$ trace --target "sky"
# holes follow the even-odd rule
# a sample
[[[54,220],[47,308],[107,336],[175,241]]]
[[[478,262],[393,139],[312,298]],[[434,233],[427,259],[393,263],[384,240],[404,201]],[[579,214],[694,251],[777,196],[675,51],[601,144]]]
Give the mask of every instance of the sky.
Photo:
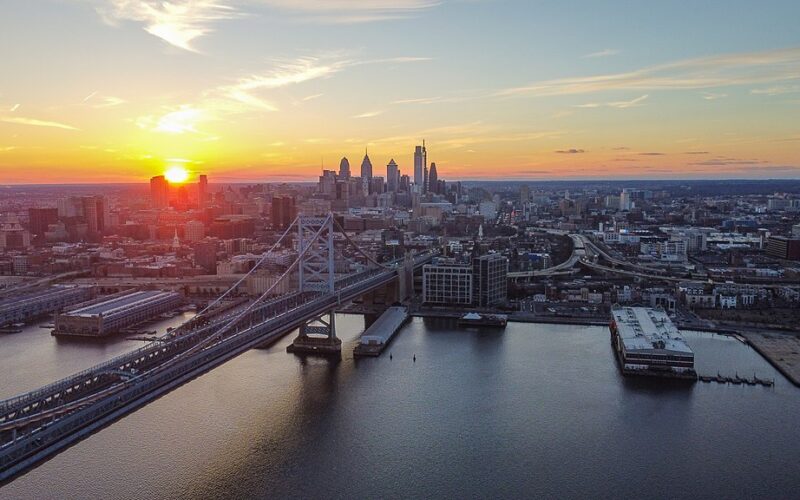
[[[312,180],[347,156],[356,175],[366,148],[377,173],[393,157],[404,173],[412,174],[414,146],[426,140],[429,161],[435,161],[441,179],[493,179],[800,178],[800,2],[793,0],[610,1],[606,0],[4,0],[0,3],[0,184],[31,183],[143,182],[171,167],[183,166],[193,174],[207,173],[211,182],[260,182]]]

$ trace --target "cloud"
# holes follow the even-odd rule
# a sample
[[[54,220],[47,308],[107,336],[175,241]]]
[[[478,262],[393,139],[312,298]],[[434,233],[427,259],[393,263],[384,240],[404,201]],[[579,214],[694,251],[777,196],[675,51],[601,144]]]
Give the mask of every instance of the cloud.
[[[500,96],[528,95],[541,96],[583,94],[614,90],[696,89],[784,81],[800,78],[800,72],[797,67],[800,62],[800,47],[767,51],[711,56],[685,60],[647,67],[628,72],[581,77],[562,78],[538,82],[525,86],[505,89],[496,94]]]
[[[724,98],[728,97],[728,95],[724,93],[723,93],[704,92],[702,97],[706,100],[715,100]]]
[[[638,155],[643,156],[665,156],[665,153],[657,152],[640,152],[642,153],[638,153]]]
[[[603,50],[583,55],[582,58],[595,58],[606,57],[616,55],[621,51],[614,49],[603,49]]]
[[[572,149],[563,150],[559,150],[555,151],[555,153],[562,154],[580,154],[586,152],[582,149],[576,149],[572,148]]]
[[[700,162],[689,163],[689,165],[698,166],[745,166],[763,164],[767,164],[768,162],[764,160],[750,159],[743,159],[723,157],[718,157]]]
[[[112,96],[100,95],[96,90],[85,97],[82,101],[82,103],[88,103],[95,108],[103,108],[112,107],[126,103],[124,99]]]
[[[648,99],[649,95],[643,95],[639,97],[628,101],[619,101],[600,103],[588,103],[576,105],[573,107],[582,108],[588,108],[611,107],[621,109],[623,109],[640,106],[642,102]]]
[[[153,116],[146,116],[138,118],[136,123],[140,128],[154,132],[158,132],[171,134],[200,133],[196,127],[199,122],[204,119],[204,112],[191,106],[185,105],[157,117]]]
[[[18,103],[16,104],[15,104],[10,108],[10,112],[14,112],[18,110],[20,106],[20,104]]]
[[[790,93],[795,93],[800,92],[800,85],[784,85],[782,86],[774,86],[766,88],[758,89],[752,89],[750,93],[756,95],[765,95],[772,96]]]
[[[234,7],[227,5],[221,0],[110,0],[97,5],[97,12],[110,24],[115,25],[122,21],[131,21],[143,24],[146,32],[161,39],[174,46],[188,51],[197,52],[191,42],[214,31],[213,26],[217,21],[231,19],[240,15]]]
[[[49,121],[29,118],[19,117],[0,116],[0,122],[15,124],[44,127],[57,128],[68,130],[78,131],[79,129],[70,125],[53,121]]]
[[[276,9],[287,11],[294,14],[301,20],[324,23],[360,23],[408,18],[417,15],[442,3],[441,0],[258,0],[257,3]]]
[[[305,102],[313,100],[323,96],[325,94],[319,93],[317,94],[315,94],[307,96],[301,99],[301,101]]]
[[[689,151],[684,153],[684,154],[691,155],[705,155],[710,153],[706,151]]]
[[[371,112],[367,112],[353,116],[353,118],[361,119],[366,118],[370,118],[375,117],[381,115],[385,111],[369,111]]]
[[[400,105],[405,104],[429,104],[442,101],[442,98],[438,96],[437,97],[419,98],[415,98],[401,99],[393,101],[392,104]]]

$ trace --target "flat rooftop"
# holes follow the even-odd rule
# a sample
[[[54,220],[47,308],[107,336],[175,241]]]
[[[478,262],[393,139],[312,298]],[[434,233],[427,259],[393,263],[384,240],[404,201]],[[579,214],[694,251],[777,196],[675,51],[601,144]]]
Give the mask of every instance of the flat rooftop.
[[[641,307],[616,307],[612,309],[612,314],[616,322],[618,333],[627,351],[636,350],[663,350],[690,354],[694,353],[682,338],[679,331],[672,322],[664,310]],[[663,341],[663,347],[659,346]]]
[[[97,316],[101,314],[107,315],[121,309],[144,305],[160,297],[170,295],[175,295],[177,292],[165,292],[164,291],[144,291],[134,292],[129,294],[93,304],[77,309],[65,313],[70,316],[77,316],[88,317]]]

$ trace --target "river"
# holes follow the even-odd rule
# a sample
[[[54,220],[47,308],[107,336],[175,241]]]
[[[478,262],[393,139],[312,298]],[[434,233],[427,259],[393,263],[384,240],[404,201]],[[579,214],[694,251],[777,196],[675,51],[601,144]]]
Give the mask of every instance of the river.
[[[406,326],[381,358],[354,360],[351,353],[364,322],[360,316],[338,315],[336,324],[345,346],[341,363],[286,354],[288,336],[267,350],[253,350],[192,381],[89,437],[0,489],[0,498],[303,498],[518,497],[796,498],[800,483],[800,393],[753,350],[733,338],[705,333],[684,332],[695,353],[698,373],[774,377],[774,388],[697,383],[689,386],[621,377],[613,358],[607,328],[510,323],[504,331],[458,329],[452,321],[416,318]],[[47,330],[30,327],[20,334],[0,336],[0,398],[30,389],[140,345],[119,339],[101,343],[77,343],[51,338]]]

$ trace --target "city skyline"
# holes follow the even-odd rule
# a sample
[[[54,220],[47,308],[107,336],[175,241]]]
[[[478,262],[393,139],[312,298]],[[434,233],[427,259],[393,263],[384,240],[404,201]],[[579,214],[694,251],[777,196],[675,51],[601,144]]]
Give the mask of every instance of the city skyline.
[[[141,182],[179,165],[193,174],[206,173],[219,182],[314,181],[322,164],[333,167],[343,155],[354,159],[367,146],[376,166],[394,159],[402,171],[413,174],[413,146],[425,139],[435,147],[437,167],[451,179],[516,179],[797,178],[800,174],[800,126],[795,118],[800,107],[800,37],[792,23],[800,16],[800,6],[790,1],[772,1],[755,8],[743,1],[686,8],[675,1],[652,5],[502,1],[375,0],[368,3],[265,0],[174,1],[116,0],[105,2],[86,0],[30,2],[8,1],[0,25],[7,41],[0,50],[9,78],[0,82],[0,167],[4,184],[50,183]]]

